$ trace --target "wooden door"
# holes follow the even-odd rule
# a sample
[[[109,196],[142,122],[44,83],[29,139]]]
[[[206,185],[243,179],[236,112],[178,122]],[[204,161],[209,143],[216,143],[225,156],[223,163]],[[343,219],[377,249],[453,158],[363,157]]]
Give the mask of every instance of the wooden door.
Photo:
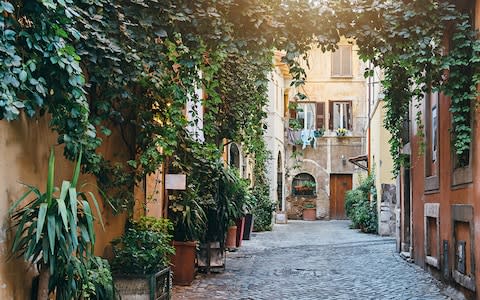
[[[330,177],[330,219],[346,219],[345,209],[344,205],[345,201],[345,194],[347,191],[352,189],[352,174],[332,174]]]

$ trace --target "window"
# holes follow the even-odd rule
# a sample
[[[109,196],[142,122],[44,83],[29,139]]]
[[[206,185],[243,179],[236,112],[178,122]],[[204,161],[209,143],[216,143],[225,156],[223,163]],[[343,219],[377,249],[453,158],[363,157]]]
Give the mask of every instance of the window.
[[[439,116],[439,96],[438,92],[432,92],[430,91],[425,94],[425,147],[426,145],[425,154],[425,191],[439,190],[439,149],[439,124],[438,120]]]
[[[299,122],[302,129],[306,129],[313,130],[316,128],[315,125],[315,103],[299,103],[297,107],[297,112],[296,117]]]
[[[315,180],[313,176],[307,173],[300,173],[294,177],[292,184],[292,194],[295,195],[308,196],[312,196],[316,195],[316,184]]]
[[[352,45],[341,45],[336,51],[332,53],[332,68],[331,73],[332,77],[352,77]]]
[[[352,105],[351,101],[330,101],[329,106],[329,111],[330,115],[329,126],[330,130],[335,130],[339,128],[344,128],[350,130],[353,128],[352,123],[353,123],[352,116]]]

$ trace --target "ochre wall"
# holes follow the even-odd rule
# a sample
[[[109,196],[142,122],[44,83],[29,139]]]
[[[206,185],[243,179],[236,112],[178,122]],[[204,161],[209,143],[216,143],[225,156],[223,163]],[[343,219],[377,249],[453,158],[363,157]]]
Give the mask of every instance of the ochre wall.
[[[45,191],[49,151],[51,146],[57,144],[57,137],[48,127],[48,118],[28,119],[23,116],[20,120],[12,122],[0,121],[0,249],[0,299],[5,300],[16,299],[30,299],[31,280],[35,273],[35,268],[31,267],[22,260],[8,260],[11,234],[8,230],[10,225],[7,211],[11,204],[24,193],[25,189],[19,182],[27,183],[31,185],[39,186],[41,191]],[[79,183],[92,183],[83,188],[95,193],[100,206],[103,210],[104,232],[98,221],[95,225],[96,239],[95,255],[104,255],[106,247],[113,238],[120,236],[123,232],[125,221],[125,215],[113,216],[103,203],[95,188],[95,177],[82,175]],[[63,147],[55,145],[56,163],[55,183],[58,187],[63,179],[71,180],[73,164],[63,157]],[[109,158],[114,160],[122,158],[122,144],[119,137],[114,135],[106,139],[101,150]]]
[[[473,227],[475,248],[474,253],[476,262],[475,269],[476,289],[480,291],[480,206],[478,205],[480,197],[480,172],[478,166],[480,159],[480,127],[479,123],[480,113],[478,109],[474,116],[473,131],[472,176],[473,182],[458,186],[452,186],[452,164],[450,132],[451,120],[449,109],[450,99],[440,95],[439,106],[439,164],[439,190],[428,193],[424,192],[425,168],[424,155],[419,152],[419,145],[420,141],[417,136],[418,132],[417,126],[412,122],[413,130],[412,149],[412,190],[413,252],[415,262],[442,277],[444,267],[443,262],[444,252],[441,245],[441,271],[431,267],[425,264],[424,237],[425,232],[424,223],[424,203],[440,203],[440,241],[447,240],[449,244],[448,257],[450,274],[455,261],[455,248],[453,244],[452,204],[466,204],[472,206],[474,214]],[[466,293],[469,298],[480,299],[480,293],[474,294],[454,282],[450,275],[449,283]],[[462,226],[457,226],[457,234],[460,235],[459,239],[467,239],[468,244],[469,235]],[[480,24],[480,1],[477,1],[476,13],[477,29]],[[467,249],[467,263],[471,260],[469,249]],[[415,115],[416,109],[411,114]],[[470,266],[466,266],[468,271]]]

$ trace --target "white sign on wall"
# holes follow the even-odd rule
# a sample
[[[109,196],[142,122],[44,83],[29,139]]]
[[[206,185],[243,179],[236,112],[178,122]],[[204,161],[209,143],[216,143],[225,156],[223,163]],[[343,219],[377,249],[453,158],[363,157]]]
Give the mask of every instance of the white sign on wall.
[[[186,175],[184,174],[166,174],[165,177],[165,189],[174,190],[185,190],[186,188]]]

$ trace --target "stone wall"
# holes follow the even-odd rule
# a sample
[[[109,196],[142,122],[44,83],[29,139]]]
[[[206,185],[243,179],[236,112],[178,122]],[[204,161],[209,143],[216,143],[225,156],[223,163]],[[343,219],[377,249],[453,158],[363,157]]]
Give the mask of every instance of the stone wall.
[[[348,158],[362,154],[363,145],[362,137],[345,137],[327,136],[316,139],[316,147],[307,146],[304,150],[299,146],[288,145],[286,154],[289,159],[287,163],[288,169],[288,173],[286,185],[287,191],[286,206],[289,219],[301,219],[303,207],[305,203],[314,202],[317,209],[317,219],[329,219],[330,201],[330,174],[351,174],[363,172],[352,164],[348,162]],[[316,196],[312,197],[304,196],[296,196],[292,195],[292,183],[294,176],[301,173],[308,173],[314,177],[317,185]],[[298,154],[296,159],[292,159],[293,147],[295,147]]]
[[[396,214],[395,212],[397,200],[396,199],[396,185],[392,184],[381,184],[381,199],[380,203],[379,226],[379,234],[385,236],[395,236],[396,228]]]

